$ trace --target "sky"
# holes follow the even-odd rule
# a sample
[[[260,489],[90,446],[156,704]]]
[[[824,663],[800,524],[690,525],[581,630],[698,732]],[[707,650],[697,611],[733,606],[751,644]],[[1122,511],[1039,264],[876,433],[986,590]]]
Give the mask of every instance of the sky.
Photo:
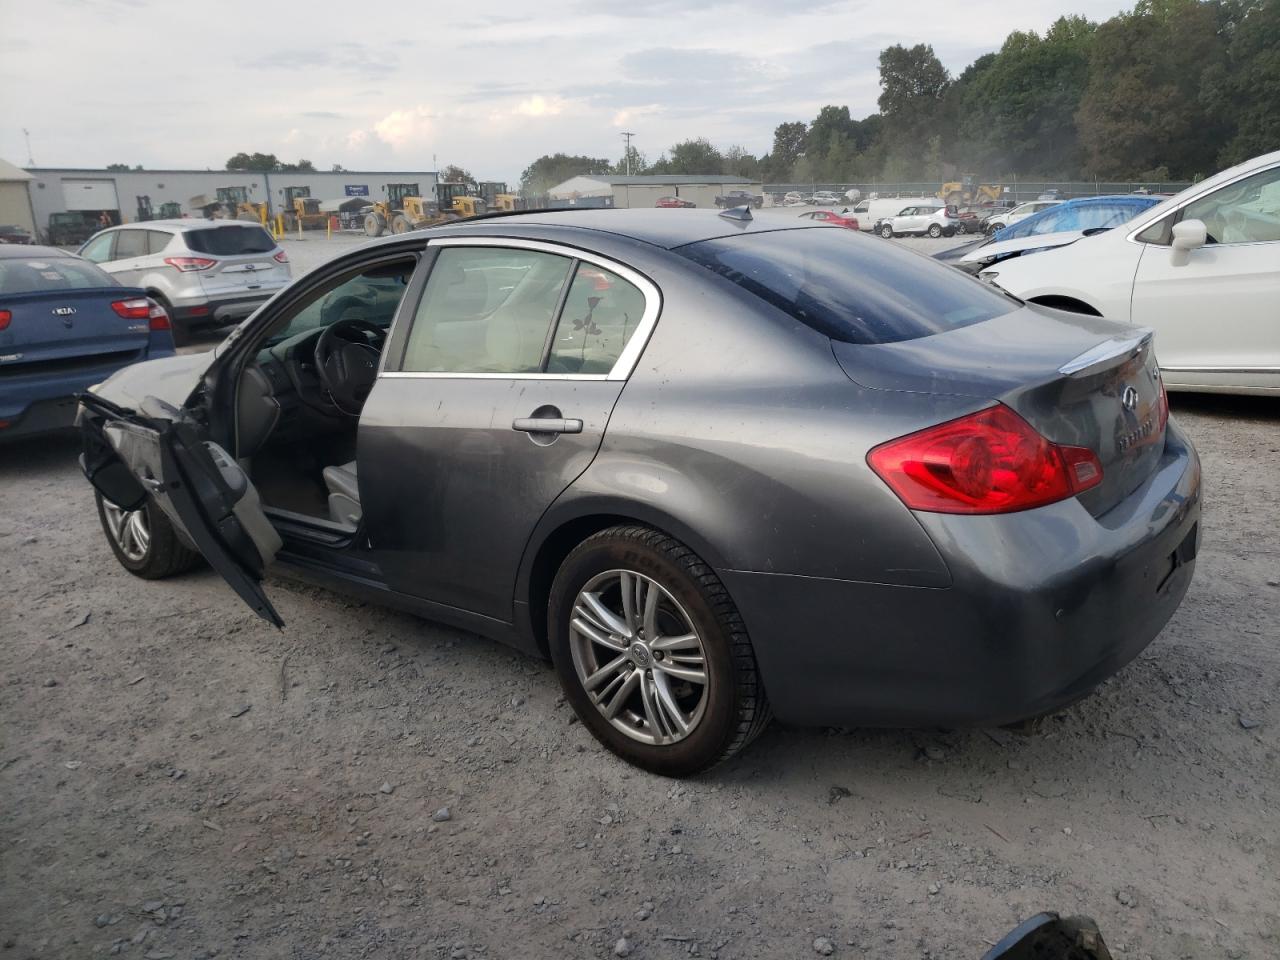
[[[518,0],[459,3],[309,0],[220,0],[212,4],[164,0],[0,0],[0,157],[28,166],[23,127],[30,134],[30,155],[39,166],[98,167],[117,161],[153,169],[220,169],[236,151],[276,153],[282,160],[310,159],[318,169],[431,170],[455,162],[479,178],[516,182],[526,165],[544,153],[564,152],[616,159],[623,155],[623,131],[651,161],[679,140],[703,135],[721,149],[737,144],[758,155],[769,149],[777,123],[812,119],[826,103],[848,105],[855,119],[876,111],[879,50],[891,44],[929,43],[954,74],[1016,29],[1041,31],[1066,12],[1103,20],[1132,5],[1106,0],[851,0],[737,0]]]

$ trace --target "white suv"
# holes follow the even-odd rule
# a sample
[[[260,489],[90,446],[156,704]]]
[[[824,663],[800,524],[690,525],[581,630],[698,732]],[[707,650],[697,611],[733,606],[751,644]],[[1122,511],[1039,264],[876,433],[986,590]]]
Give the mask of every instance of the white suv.
[[[1149,209],[1123,225],[1034,256],[1004,260],[979,275],[1023,300],[1154,329],[1156,350],[1167,388],[1194,391],[1280,395],[1280,150],[1230,168]]]
[[[140,287],[165,307],[171,319],[175,342],[183,343],[197,327],[219,327],[243,319],[291,280],[288,256],[261,225],[231,220],[178,219],[141,222],[110,228],[93,236],[77,251],[126,286]]]
[[[931,204],[904,207],[897,215],[882,218],[876,222],[873,229],[882,237],[886,239],[905,234],[926,235],[935,238],[943,236],[951,237],[959,229],[960,221],[954,215],[953,208]]]

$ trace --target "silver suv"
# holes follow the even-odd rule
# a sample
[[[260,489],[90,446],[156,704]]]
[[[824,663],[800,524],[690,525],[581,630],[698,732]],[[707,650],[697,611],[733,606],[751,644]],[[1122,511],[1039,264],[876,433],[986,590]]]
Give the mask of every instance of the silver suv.
[[[960,221],[954,214],[954,208],[929,204],[904,207],[897,215],[882,218],[876,222],[873,228],[877,234],[887,239],[904,234],[925,235],[935,238],[942,236],[950,237],[959,229]]]
[[[171,319],[175,341],[184,342],[192,330],[202,327],[217,327],[241,320],[291,280],[288,256],[261,225],[230,220],[180,219],[151,221],[110,228],[95,235],[77,251],[125,285],[142,288],[165,307]]]

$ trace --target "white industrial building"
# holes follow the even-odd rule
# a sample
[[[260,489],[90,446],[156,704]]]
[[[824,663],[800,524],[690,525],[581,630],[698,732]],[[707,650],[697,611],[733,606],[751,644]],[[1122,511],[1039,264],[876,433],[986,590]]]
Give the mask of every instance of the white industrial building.
[[[553,201],[575,205],[626,208],[653,207],[659,198],[673,196],[692,202],[699,208],[715,206],[715,197],[731,190],[744,190],[754,194],[762,193],[762,183],[745,178],[726,175],[642,175],[632,176],[605,174],[576,176],[550,189],[549,195]]]
[[[27,185],[33,178],[27,172],[0,158],[0,224],[19,226],[35,234],[34,215]]]
[[[266,172],[256,171],[134,170],[126,171],[29,167],[29,209],[42,233],[47,226],[51,212],[79,212],[96,221],[104,211],[113,224],[138,221],[146,200],[152,211],[159,211],[164,203],[179,203],[182,215],[200,216],[202,211],[191,207],[193,197],[217,198],[218,188],[246,187],[250,203],[268,202],[271,214],[284,211],[286,188],[307,188],[310,196],[324,201],[364,195],[374,202],[382,198],[387,183],[416,183],[425,196],[434,196],[437,173],[429,171]]]

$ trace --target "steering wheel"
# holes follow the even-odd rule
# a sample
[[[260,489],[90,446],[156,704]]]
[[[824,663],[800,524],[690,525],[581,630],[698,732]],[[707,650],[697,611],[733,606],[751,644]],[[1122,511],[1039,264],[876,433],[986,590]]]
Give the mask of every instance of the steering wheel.
[[[317,374],[323,387],[338,410],[350,416],[359,416],[362,407],[372,389],[386,332],[378,325],[360,318],[341,319],[328,326],[316,341],[314,357]]]

